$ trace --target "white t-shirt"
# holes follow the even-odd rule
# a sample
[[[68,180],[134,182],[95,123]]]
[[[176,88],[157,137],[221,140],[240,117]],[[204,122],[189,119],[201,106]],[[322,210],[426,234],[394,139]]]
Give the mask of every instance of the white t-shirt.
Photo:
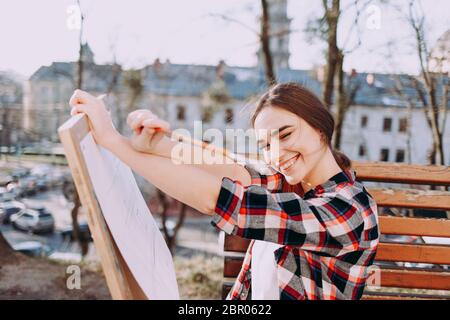
[[[279,300],[280,296],[277,278],[277,267],[274,255],[274,251],[283,246],[281,245],[265,241],[255,240],[252,250],[251,273],[251,290],[252,300]]]

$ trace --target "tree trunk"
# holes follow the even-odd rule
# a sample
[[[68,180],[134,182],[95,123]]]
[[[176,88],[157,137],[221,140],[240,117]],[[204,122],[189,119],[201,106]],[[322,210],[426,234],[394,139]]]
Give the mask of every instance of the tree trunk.
[[[348,106],[347,105],[347,95],[344,82],[345,81],[343,67],[344,57],[343,53],[339,52],[337,61],[336,66],[337,78],[338,82],[337,99],[336,107],[335,126],[334,137],[333,148],[339,150],[341,146],[342,128],[346,110]]]
[[[162,208],[160,215],[162,220],[162,224],[163,232],[167,246],[172,254],[177,242],[177,238],[178,232],[184,222],[188,206],[185,204],[180,202],[181,206],[179,216],[178,214],[178,219],[173,231],[172,235],[167,228],[167,221],[168,211],[170,206],[170,202],[167,195],[159,189],[157,191],[157,195]]]
[[[74,187],[74,196],[73,198],[74,206],[71,212],[73,231],[74,241],[78,241],[82,252],[81,253],[83,257],[87,254],[87,250],[80,236],[80,229],[78,221],[78,215],[80,206],[81,208],[81,203],[78,192]],[[84,16],[82,12],[81,6],[78,0],[78,5],[80,10],[81,16],[81,23],[79,37],[79,52],[77,74],[77,88],[82,90],[83,84],[83,73],[84,69],[83,60],[83,48],[82,37],[84,20]]]
[[[264,56],[265,66],[266,81],[269,86],[276,84],[276,78],[274,69],[272,56],[270,48],[270,35],[269,37],[270,29],[270,21],[268,5],[267,0],[261,0],[262,11],[261,26],[261,31],[260,38],[262,50]]]
[[[328,28],[327,33],[328,50],[327,53],[327,62],[325,76],[324,81],[323,100],[327,108],[331,107],[332,103],[334,87],[334,81],[336,73],[336,66],[338,62],[338,58],[339,50],[337,44],[337,34],[338,24],[340,12],[340,0],[333,0],[331,9],[329,8],[326,0],[324,0],[323,3]]]

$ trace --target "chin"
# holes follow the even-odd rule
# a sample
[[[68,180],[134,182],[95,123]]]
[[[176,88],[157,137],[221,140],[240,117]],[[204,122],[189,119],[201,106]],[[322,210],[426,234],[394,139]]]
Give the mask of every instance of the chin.
[[[303,174],[300,172],[294,172],[288,175],[286,174],[284,174],[284,176],[287,182],[291,185],[295,185],[300,183],[303,179]]]
[[[305,178],[306,172],[304,172],[303,167],[298,167],[291,171],[293,172],[285,173],[282,172],[288,184],[289,183],[291,185],[296,185],[302,182]]]

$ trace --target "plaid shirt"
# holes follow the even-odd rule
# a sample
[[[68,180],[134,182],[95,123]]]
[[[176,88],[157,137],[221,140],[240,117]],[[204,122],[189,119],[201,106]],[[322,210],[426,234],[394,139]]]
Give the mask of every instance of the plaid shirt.
[[[288,185],[282,174],[267,166],[261,170],[246,162],[245,167],[251,175],[251,186],[244,187],[241,182],[224,177],[211,224],[227,233],[253,240],[248,247],[241,270],[227,298],[234,300],[246,300],[251,286],[251,271],[252,249],[255,240],[271,241],[283,245],[273,253],[277,266],[277,275],[280,298],[297,300],[310,299],[358,299],[362,296],[368,274],[368,267],[373,263],[379,238],[377,207],[376,203],[361,183],[355,180],[357,174],[352,170],[341,171],[327,181],[304,193],[301,187]]]

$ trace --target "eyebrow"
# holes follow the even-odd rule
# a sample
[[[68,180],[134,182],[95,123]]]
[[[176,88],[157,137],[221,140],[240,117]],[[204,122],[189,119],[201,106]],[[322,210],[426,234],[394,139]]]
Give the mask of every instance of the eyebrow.
[[[279,134],[286,129],[293,127],[293,125],[285,125],[283,126],[278,129],[273,130],[272,134],[271,132],[271,137],[272,137]],[[257,139],[257,144],[259,145],[263,142],[265,141],[261,139],[259,139],[258,141]]]

